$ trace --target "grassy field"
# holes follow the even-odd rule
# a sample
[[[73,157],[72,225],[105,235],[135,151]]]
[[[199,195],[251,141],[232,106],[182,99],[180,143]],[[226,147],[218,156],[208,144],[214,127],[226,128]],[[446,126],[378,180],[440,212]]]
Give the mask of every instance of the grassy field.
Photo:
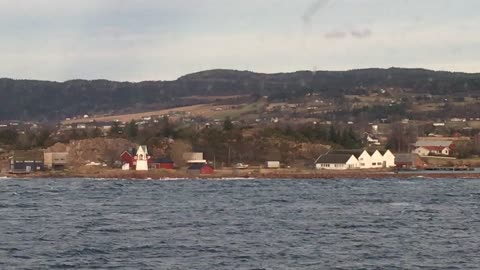
[[[96,116],[85,118],[70,120],[63,121],[63,124],[69,124],[91,122],[95,121],[98,122],[107,122],[116,121],[127,122],[133,120],[140,120],[145,117],[165,115],[174,112],[187,113],[187,112],[193,115],[203,115],[212,110],[212,105],[206,104],[197,105],[182,107],[173,108],[155,111],[151,111],[139,113],[125,114],[106,116]]]
[[[446,166],[465,166],[476,167],[480,167],[480,158],[457,159],[449,159],[439,158],[425,157],[427,158],[422,158],[431,166],[435,166],[439,167]]]
[[[254,103],[250,104],[246,104],[242,105],[238,108],[232,109],[227,109],[219,112],[215,112],[211,115],[210,116],[214,118],[221,119],[226,119],[224,118],[230,117],[231,119],[235,119],[241,116],[243,116],[249,114],[256,114],[261,106],[261,105],[257,103]]]
[[[240,104],[235,106],[229,105],[199,104],[190,106],[173,108],[161,110],[137,113],[102,116],[94,116],[87,118],[83,118],[63,121],[62,124],[67,124],[86,123],[95,121],[98,122],[111,122],[113,121],[128,122],[132,120],[140,120],[146,117],[156,117],[164,115],[179,113],[184,113],[191,116],[200,116],[218,119],[225,119],[227,116],[233,119],[248,114],[256,114],[258,110],[262,107],[262,103],[254,103],[250,104]]]

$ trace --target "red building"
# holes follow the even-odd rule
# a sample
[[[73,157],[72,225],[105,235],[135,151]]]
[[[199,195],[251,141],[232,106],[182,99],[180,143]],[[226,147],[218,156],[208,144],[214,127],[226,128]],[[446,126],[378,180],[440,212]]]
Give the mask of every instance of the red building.
[[[148,163],[148,167],[152,169],[164,169],[173,170],[174,168],[174,163],[171,159],[167,157],[161,158],[153,158],[150,156],[147,157]],[[130,171],[131,170],[135,170],[136,168],[136,164],[137,158],[136,153],[136,149],[132,149],[131,151],[124,151],[120,156],[122,164],[129,164]]]
[[[136,169],[137,161],[137,152],[135,148],[134,148],[130,151],[124,151],[120,156],[122,164],[129,164],[129,166],[130,170],[134,170]],[[147,156],[147,161],[150,168],[150,164],[152,160],[151,156]]]
[[[150,168],[157,169],[162,169],[173,170],[174,168],[174,162],[169,158],[159,158],[157,159],[151,159],[148,161],[149,165]]]
[[[426,167],[428,165],[416,154],[410,153],[406,153],[404,154],[395,154],[395,163],[397,168],[400,169],[411,169],[415,168],[418,169],[422,169]]]
[[[136,162],[135,161],[135,153],[134,155],[135,150],[132,150],[132,152],[129,151],[125,151],[120,155],[122,164],[128,164],[130,165],[130,169],[135,169]]]
[[[192,164],[187,170],[189,173],[196,174],[205,174],[203,175],[213,174],[214,172],[214,168],[211,166],[207,164],[195,163],[196,164]]]

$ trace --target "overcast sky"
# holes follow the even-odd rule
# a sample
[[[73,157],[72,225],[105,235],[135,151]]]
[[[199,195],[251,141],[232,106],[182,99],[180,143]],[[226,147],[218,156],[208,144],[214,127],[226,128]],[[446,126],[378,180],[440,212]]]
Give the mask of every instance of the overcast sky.
[[[0,0],[0,77],[52,80],[85,79],[101,78],[124,81],[159,80],[171,80],[188,73],[209,69],[222,68],[268,72],[284,72],[300,70],[343,70],[374,67],[418,67],[438,70],[480,72],[480,15],[480,1],[476,0],[248,0],[17,0]]]

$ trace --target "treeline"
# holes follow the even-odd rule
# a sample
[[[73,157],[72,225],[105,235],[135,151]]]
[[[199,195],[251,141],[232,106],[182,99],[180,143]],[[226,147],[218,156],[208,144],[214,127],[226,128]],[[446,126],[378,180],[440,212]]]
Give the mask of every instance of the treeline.
[[[5,146],[13,149],[26,150],[34,148],[45,148],[53,144],[56,140],[52,138],[53,130],[46,128],[42,128],[40,129],[30,130],[22,132],[19,132],[14,129],[8,129],[0,130],[0,147]]]
[[[203,152],[206,159],[225,165],[231,165],[237,162],[245,162],[258,164],[268,160],[278,160],[285,164],[290,164],[300,160],[311,161],[323,152],[328,151],[326,147],[331,145],[337,148],[357,148],[362,146],[362,139],[349,127],[340,128],[332,126],[316,125],[274,126],[257,129],[235,125],[228,119],[220,126],[204,127],[200,129],[193,126],[180,125],[170,122],[167,117],[156,123],[152,122],[148,125],[141,128],[133,121],[129,122],[122,128],[116,123],[106,135],[99,128],[83,129],[75,129],[59,132],[55,130],[41,129],[20,134],[12,130],[7,130],[0,132],[0,145],[9,145],[11,149],[21,149],[46,148],[58,142],[67,143],[73,140],[79,140],[98,137],[125,138],[138,144],[147,145],[155,156],[171,156],[177,163],[181,163],[181,157],[184,152],[194,151]]]
[[[188,105],[195,101],[182,98],[193,96],[251,95],[252,97],[269,96],[269,100],[290,100],[311,92],[316,92],[327,98],[340,99],[346,94],[360,94],[367,89],[389,88],[406,89],[416,93],[424,93],[461,96],[470,95],[480,95],[480,74],[440,72],[418,69],[369,69],[340,72],[320,71],[316,72],[304,71],[291,73],[263,74],[242,71],[224,70],[205,71],[185,76],[173,81],[154,81],[134,83],[99,80],[92,81],[78,80],[60,82],[0,79],[0,100],[6,101],[0,107],[0,119],[39,120],[56,120],[68,117],[99,112],[106,113]]]
[[[187,150],[203,152],[207,160],[214,160],[226,165],[230,165],[234,162],[248,162],[259,163],[269,160],[279,160],[286,165],[300,159],[310,159],[319,154],[314,148],[311,156],[299,154],[299,145],[303,143],[329,145],[340,148],[347,148],[354,149],[362,146],[362,139],[350,128],[337,128],[333,126],[315,125],[310,124],[293,126],[289,125],[283,126],[275,126],[252,130],[248,127],[234,125],[229,118],[225,120],[222,126],[215,126],[199,129],[189,126],[176,125],[165,118],[163,120],[139,130],[135,122],[131,121],[122,129],[117,126],[112,127],[109,136],[116,137],[123,137],[140,144],[148,145],[152,149],[162,144],[167,138],[182,142],[182,150]],[[178,155],[178,149],[169,148],[165,149],[166,155]]]

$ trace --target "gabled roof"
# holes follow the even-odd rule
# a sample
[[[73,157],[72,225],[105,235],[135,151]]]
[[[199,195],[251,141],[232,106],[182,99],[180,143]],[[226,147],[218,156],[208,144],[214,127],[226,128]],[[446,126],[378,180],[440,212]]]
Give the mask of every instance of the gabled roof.
[[[122,155],[127,154],[133,157],[132,153],[129,151],[123,151],[120,156],[124,156]]]
[[[14,161],[27,161],[25,160],[34,161],[43,161],[44,159],[44,154],[42,151],[34,150],[26,151],[18,150],[13,153],[13,157],[12,157]]]
[[[349,159],[353,156],[355,155],[351,154],[334,154],[330,153],[323,156],[318,159],[317,163],[321,163],[326,164],[330,163],[331,164],[343,164],[347,163]]]
[[[146,145],[140,145],[138,148],[137,153],[142,150],[145,154],[148,154],[147,147]]]
[[[122,152],[120,156],[122,156],[124,153],[128,153],[131,157],[132,155],[132,157],[136,155],[136,150],[137,152],[136,148],[132,148],[131,150],[126,150]]]
[[[453,141],[446,141],[442,140],[434,141],[424,140],[420,140],[415,143],[416,148],[417,147],[433,147],[431,146],[440,147],[450,147],[453,143]]]

